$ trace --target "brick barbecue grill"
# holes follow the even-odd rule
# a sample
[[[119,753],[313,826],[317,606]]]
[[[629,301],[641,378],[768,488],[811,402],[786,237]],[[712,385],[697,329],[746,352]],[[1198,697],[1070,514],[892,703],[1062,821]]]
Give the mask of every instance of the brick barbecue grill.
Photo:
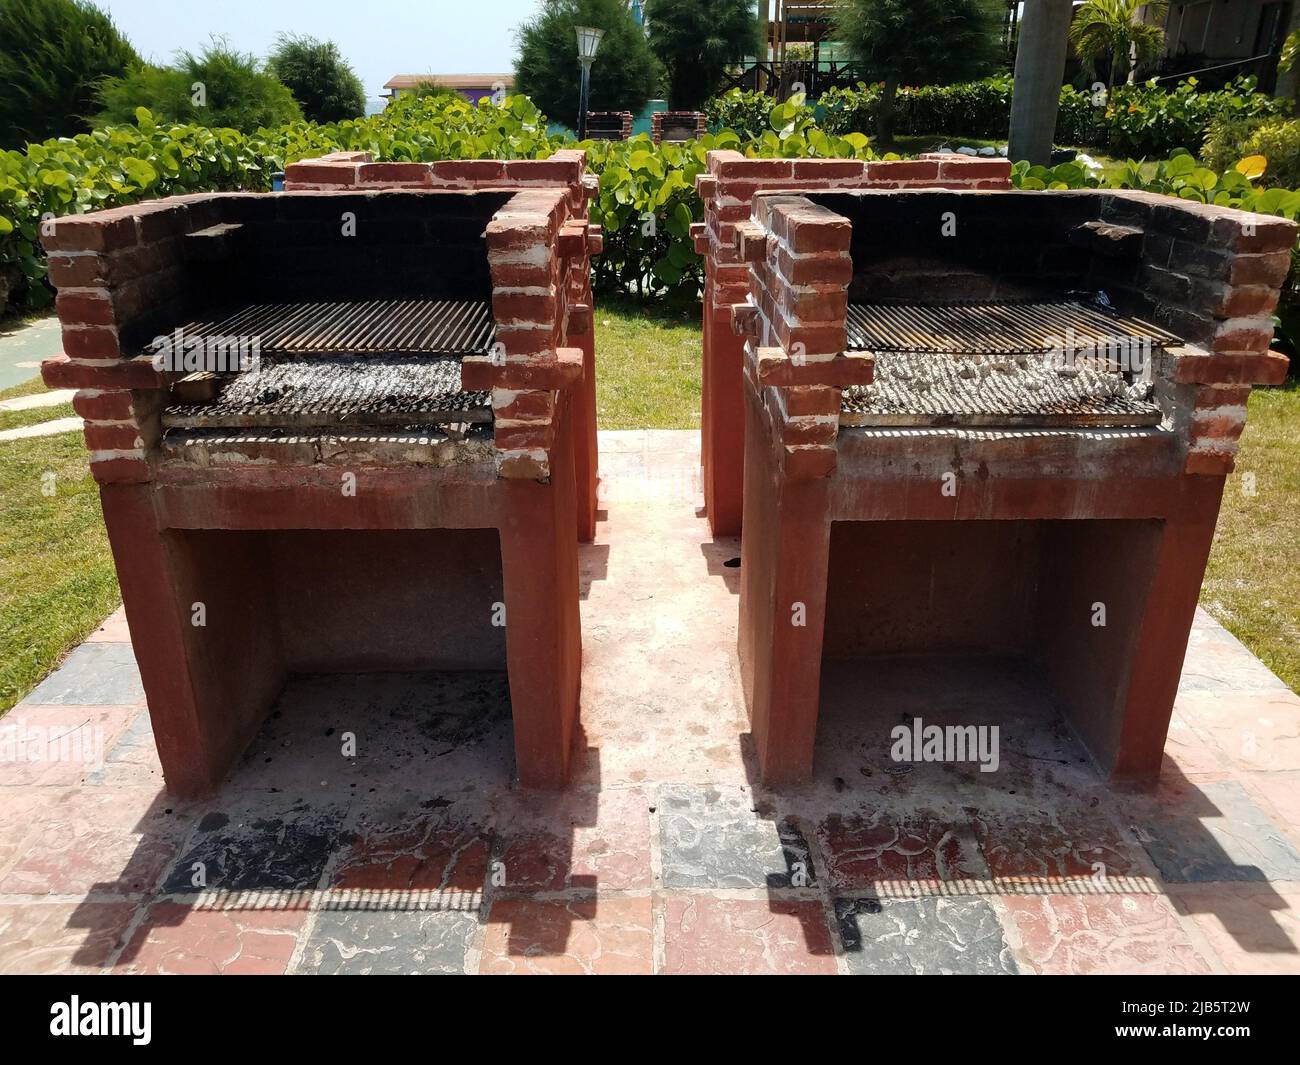
[[[297,672],[508,670],[518,779],[527,786],[560,787],[566,778],[581,682],[576,533],[589,531],[588,495],[594,505],[594,406],[585,390],[591,358],[589,262],[601,239],[585,220],[590,193],[581,152],[539,161],[372,165],[364,156],[338,156],[290,167],[284,194],[195,194],[57,220],[46,240],[66,353],[44,364],[45,381],[76,393],[161,760],[170,791],[191,796],[214,788],[257,730],[288,676]],[[234,371],[224,358],[253,351]]]
[[[651,117],[651,136],[654,144],[669,143],[681,143],[704,137],[708,131],[707,119],[704,113],[696,111],[663,111],[653,113]]]
[[[1218,509],[1253,385],[1281,383],[1288,361],[1270,350],[1272,317],[1297,231],[1292,222],[1136,192],[910,191],[757,195],[750,220],[732,223],[733,247],[747,274],[746,299],[733,302],[731,317],[744,342],[746,409],[740,639],[742,674],[762,776],[773,785],[806,780],[812,773],[824,662],[850,662],[863,680],[854,704],[869,700],[872,664],[901,656],[1006,658],[1033,678],[1111,780],[1150,781],[1157,774]]]
[[[587,139],[592,140],[625,141],[631,138],[634,121],[634,117],[630,111],[588,111],[587,116]]]
[[[864,161],[831,159],[750,159],[733,150],[708,152],[708,172],[697,177],[697,187],[705,204],[705,221],[693,227],[695,247],[705,258],[701,437],[704,492],[710,528],[718,536],[740,534],[742,516],[744,401],[742,378],[744,340],[731,330],[731,306],[746,299],[749,284],[748,269],[736,251],[735,225],[748,220],[758,191],[815,191],[900,188],[1005,189],[1010,187],[1010,165],[1006,160],[969,157],[958,153],[932,153],[915,160]]]

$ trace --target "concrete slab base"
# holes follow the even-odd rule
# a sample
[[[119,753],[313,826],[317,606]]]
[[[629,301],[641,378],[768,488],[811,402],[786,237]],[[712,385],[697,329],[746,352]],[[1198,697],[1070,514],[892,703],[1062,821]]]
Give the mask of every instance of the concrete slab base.
[[[260,733],[214,797],[188,804],[166,796],[124,626],[112,618],[0,726],[0,972],[700,972],[883,973],[1300,972],[1300,701],[1209,616],[1199,613],[1158,788],[1133,794],[1109,789],[1021,663],[992,660],[906,660],[827,664],[814,781],[780,794],[758,786],[735,660],[739,542],[710,536],[698,496],[698,434],[605,434],[601,523],[580,557],[584,650],[581,720],[570,788],[554,795],[514,789],[508,691],[495,673],[304,676],[292,678]],[[979,761],[895,761],[889,730],[922,723],[1000,727],[997,770],[982,773]]]

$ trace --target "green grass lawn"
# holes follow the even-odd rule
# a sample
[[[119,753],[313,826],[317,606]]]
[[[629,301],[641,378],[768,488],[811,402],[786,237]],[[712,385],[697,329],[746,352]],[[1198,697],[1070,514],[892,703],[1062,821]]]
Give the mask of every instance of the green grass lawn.
[[[597,366],[597,418],[601,429],[688,429],[700,426],[701,358],[700,305],[674,311],[651,304],[600,299],[595,308],[595,335]]]
[[[75,413],[70,402],[54,406],[12,411],[0,411],[0,431],[32,425],[73,416]]]
[[[70,403],[55,406],[14,411],[0,411],[0,431],[21,427],[73,416],[75,412]],[[28,381],[9,388],[0,390],[0,401],[41,393],[48,391],[38,375]]]
[[[81,641],[118,605],[119,594],[102,519],[97,488],[89,473],[82,432],[74,431],[46,437],[0,442],[0,711],[8,709],[40,681],[68,650]]]
[[[1201,599],[1205,608],[1249,647],[1291,688],[1300,691],[1300,382],[1292,381],[1284,388],[1254,390],[1250,398],[1248,418],[1235,471],[1228,480]],[[1253,475],[1254,495],[1247,494],[1249,475]]]
[[[95,486],[89,475],[81,433],[71,432],[56,436],[0,443],[0,713],[14,704],[116,607],[119,597]],[[1236,472],[1229,480],[1202,597],[1205,607],[1254,651],[1292,688],[1300,686],[1300,479],[1300,386],[1255,391]],[[599,301],[596,310],[598,418],[602,429],[695,428],[699,425],[700,363],[699,307],[677,312],[625,302]],[[64,416],[61,408],[47,408],[38,420]],[[1249,474],[1254,473],[1255,495],[1244,492]],[[52,471],[55,495],[42,494]],[[41,389],[28,385],[0,396]]]

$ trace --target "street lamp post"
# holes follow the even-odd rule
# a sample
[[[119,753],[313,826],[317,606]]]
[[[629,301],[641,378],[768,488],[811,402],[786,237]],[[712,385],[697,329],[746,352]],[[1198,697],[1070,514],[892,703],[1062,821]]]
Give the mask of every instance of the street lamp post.
[[[580,26],[575,28],[578,47],[578,55],[581,66],[580,94],[578,124],[578,137],[580,141],[586,139],[589,83],[591,66],[595,58],[604,31],[597,28]]]

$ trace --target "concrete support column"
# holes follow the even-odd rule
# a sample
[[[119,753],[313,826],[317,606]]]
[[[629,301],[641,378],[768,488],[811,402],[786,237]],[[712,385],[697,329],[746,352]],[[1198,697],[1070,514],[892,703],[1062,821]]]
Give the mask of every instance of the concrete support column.
[[[581,330],[572,332],[568,342],[583,352],[583,379],[573,391],[572,405],[576,494],[577,535],[580,542],[589,543],[594,541],[597,509],[598,465],[594,339],[593,311],[584,313]],[[588,309],[593,306],[591,289],[588,284],[582,301]]]
[[[158,529],[149,484],[103,485],[100,495],[135,654],[146,696],[155,740],[168,792],[183,799],[211,793],[254,736],[284,680],[285,668],[275,625],[272,584],[263,556],[221,531],[204,533],[200,547],[186,541],[181,533]],[[195,609],[202,606],[202,625],[195,625]]]
[[[704,307],[703,379],[702,388],[702,445],[705,504],[711,531],[715,537],[739,535],[741,530],[744,456],[742,449],[745,429],[744,398],[742,390],[742,368],[745,340],[732,331],[728,312],[715,310],[711,302],[711,291],[706,289]]]
[[[1034,164],[1045,165],[1049,164],[1063,78],[1072,10],[1071,0],[1026,0],[1020,26],[1010,124],[1009,157],[1014,162],[1024,159]]]
[[[1218,516],[1225,480],[1224,476],[1184,476],[1182,505],[1178,514],[1166,520],[1155,561],[1152,579],[1132,658],[1132,665],[1121,711],[1122,728],[1113,758],[1103,765],[1112,781],[1151,784],[1159,777],[1165,741],[1179,685],[1186,650]]]
[[[558,429],[549,484],[522,479],[498,483],[509,495],[502,513],[508,516],[500,530],[506,613],[506,644],[518,783],[523,787],[562,789],[567,778],[580,697],[581,649],[577,559],[573,431],[573,403],[568,393],[560,392],[556,414]]]
[[[812,776],[819,704],[830,531],[828,478],[789,482],[775,460],[771,432],[764,418],[761,399],[747,386],[745,481],[738,650],[743,687],[761,779],[770,788],[807,782]]]

